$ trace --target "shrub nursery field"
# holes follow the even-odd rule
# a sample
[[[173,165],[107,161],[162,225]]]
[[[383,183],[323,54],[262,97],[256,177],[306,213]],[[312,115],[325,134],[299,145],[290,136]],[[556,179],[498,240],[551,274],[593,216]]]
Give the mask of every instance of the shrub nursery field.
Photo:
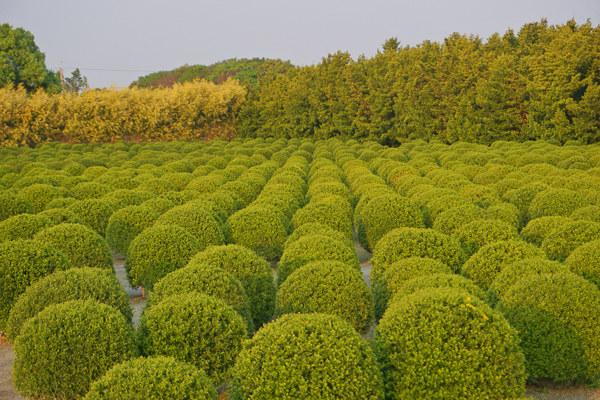
[[[391,148],[372,141],[329,139],[238,138],[138,143],[73,144],[49,142],[30,147],[0,147],[0,330],[14,347],[13,381],[16,390],[25,397],[68,399],[215,398],[225,392],[233,399],[524,399],[526,383],[597,384],[600,374],[600,147],[552,141],[496,142],[489,145],[416,140]],[[140,322],[134,327],[127,294],[115,275],[113,256],[123,255],[129,285],[142,288],[148,298]],[[363,280],[354,240],[373,253],[370,286]]]

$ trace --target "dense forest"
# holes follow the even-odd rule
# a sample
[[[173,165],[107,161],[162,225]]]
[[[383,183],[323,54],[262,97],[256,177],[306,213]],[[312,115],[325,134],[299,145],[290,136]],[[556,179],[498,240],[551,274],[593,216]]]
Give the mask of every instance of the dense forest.
[[[565,25],[550,26],[545,20],[523,26],[517,34],[510,29],[502,35],[494,34],[485,41],[476,36],[452,34],[441,43],[426,41],[416,46],[404,46],[395,38],[388,39],[374,57],[353,60],[348,53],[340,52],[328,55],[317,65],[289,68],[283,74],[277,61],[267,61],[262,65],[257,86],[249,89],[247,101],[240,111],[238,133],[246,137],[309,137],[323,139],[337,136],[350,138],[375,140],[385,144],[394,144],[413,139],[439,139],[445,142],[467,141],[488,144],[496,140],[522,141],[539,139],[576,140],[586,143],[597,142],[600,136],[600,27],[568,21]]]
[[[258,75],[262,69],[263,64],[268,60],[263,58],[243,59],[232,58],[208,66],[202,65],[185,65],[170,71],[162,71],[146,75],[139,78],[130,85],[130,87],[147,88],[171,87],[176,83],[182,83],[202,79],[218,84],[223,83],[231,78],[237,80],[241,83],[256,87],[258,80]],[[288,62],[282,62],[277,59],[277,63],[280,67],[280,73],[293,66]]]
[[[373,57],[358,57],[355,61],[346,51],[329,54],[316,65],[294,66],[288,61],[264,59],[231,59],[209,66],[187,66],[141,77],[122,93],[109,90],[64,91],[56,95],[44,85],[51,73],[41,77],[37,86],[28,87],[16,78],[0,84],[0,144],[4,146],[58,140],[77,142],[128,140],[171,140],[179,138],[247,137],[302,138],[325,139],[335,137],[375,141],[387,145],[396,145],[413,139],[438,140],[448,144],[461,141],[489,144],[498,140],[521,141],[550,139],[564,143],[571,140],[587,143],[600,142],[600,26],[593,27],[589,20],[581,26],[572,20],[562,25],[549,25],[545,20],[524,25],[517,33],[510,29],[503,34],[495,34],[485,40],[477,36],[454,33],[440,43],[425,41],[415,46],[403,46],[397,38],[389,38]],[[22,30],[13,30],[7,24],[6,33],[30,37]]]

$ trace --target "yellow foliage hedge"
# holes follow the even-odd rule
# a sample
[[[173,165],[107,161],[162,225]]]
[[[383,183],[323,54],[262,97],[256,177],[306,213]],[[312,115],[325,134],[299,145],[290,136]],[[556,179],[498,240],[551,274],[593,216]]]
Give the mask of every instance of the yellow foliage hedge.
[[[245,100],[246,90],[234,79],[218,85],[205,81],[196,81],[177,84],[171,88],[151,89],[128,88],[92,89],[79,94],[50,95],[41,90],[29,96],[22,86],[0,88],[0,146],[34,145],[46,141],[64,141],[72,143],[99,142],[114,142],[118,140],[165,141],[197,138],[230,137],[234,132],[234,125],[238,111]]]

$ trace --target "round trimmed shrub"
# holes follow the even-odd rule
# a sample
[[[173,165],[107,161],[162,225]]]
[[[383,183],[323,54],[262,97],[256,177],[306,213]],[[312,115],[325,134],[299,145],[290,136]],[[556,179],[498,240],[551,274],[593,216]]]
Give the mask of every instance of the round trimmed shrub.
[[[33,213],[33,207],[27,200],[20,196],[14,194],[8,191],[3,191],[5,192],[0,192],[0,221],[3,221],[13,216],[21,214],[28,214]]]
[[[152,199],[146,200],[140,206],[153,208],[155,210],[160,214],[162,214],[176,206],[171,200],[164,198],[157,197]]]
[[[323,261],[308,264],[294,271],[279,288],[277,295],[278,301],[278,314],[301,313],[322,313],[338,316],[362,334],[368,333],[374,314],[373,297],[361,274],[354,268],[337,261]]]
[[[213,385],[203,371],[190,364],[178,361],[171,357],[158,356],[146,358],[136,358],[114,366],[102,377],[94,382],[84,400],[105,400],[138,399],[198,399],[217,400],[217,394]]]
[[[560,216],[551,216],[547,217],[543,217],[532,220],[521,230],[520,234],[523,240],[540,247],[545,238],[558,227],[565,225],[573,221],[569,218]]]
[[[42,278],[56,271],[61,271],[72,267],[65,255],[53,247],[30,240],[19,240],[6,243],[0,243],[0,294],[0,330],[5,331],[10,311],[20,295],[26,291],[27,287]]]
[[[382,276],[389,266],[399,260],[412,257],[431,258],[439,261],[448,266],[455,272],[459,270],[464,261],[465,256],[459,244],[449,236],[443,234],[430,229],[410,228],[400,228],[391,231],[381,239],[375,252],[372,259],[371,282],[374,282]]]
[[[341,242],[351,247],[355,246],[354,245],[354,241],[349,239],[346,235],[328,226],[318,223],[306,223],[295,229],[291,235],[289,235],[284,245],[284,249],[290,246],[294,242],[302,237],[315,234],[325,235]]]
[[[8,340],[12,343],[18,337],[25,322],[48,306],[72,300],[93,300],[114,307],[122,313],[128,323],[131,323],[133,314],[129,302],[128,295],[116,276],[110,271],[88,268],[72,268],[67,270],[59,270],[31,284],[15,303],[9,315],[6,332]]]
[[[201,207],[210,212],[217,222],[221,227],[228,220],[228,216],[224,209],[218,205],[214,202],[203,198],[198,198],[185,203],[186,205],[197,206]]]
[[[572,272],[583,277],[596,285],[600,288],[600,239],[598,240],[594,240],[577,247],[567,258],[564,263]]]
[[[351,238],[353,238],[352,222],[347,217],[342,207],[334,204],[322,203],[310,203],[295,213],[292,219],[293,228],[296,229],[306,223],[321,223],[341,232]]]
[[[55,209],[51,209],[43,211],[37,214],[39,216],[48,218],[52,223],[53,225],[57,225],[63,223],[75,223],[84,224],[82,220],[74,213],[65,209],[61,208],[57,208]]]
[[[9,241],[27,239],[32,239],[39,232],[44,229],[53,225],[52,221],[46,217],[34,214],[18,214],[0,222],[0,241]]]
[[[273,270],[268,262],[250,249],[237,245],[226,245],[224,246],[213,246],[195,255],[190,261],[188,266],[210,266],[222,269],[234,275],[241,282],[250,301],[250,306],[254,324],[257,329],[263,324],[271,319],[275,312],[276,294],[276,288],[274,282]]]
[[[498,307],[519,332],[521,347],[525,353],[527,370],[532,380],[543,378],[552,380],[559,383],[569,383],[575,381],[587,381],[600,373],[600,324],[600,290],[592,283],[572,273],[556,273],[540,275],[535,274],[521,279],[507,291]]]
[[[455,288],[464,291],[481,300],[486,300],[486,293],[471,280],[461,275],[444,273],[435,273],[412,278],[407,281],[399,288],[394,296],[404,296],[412,294],[422,290],[436,288]]]
[[[229,218],[223,228],[227,243],[240,245],[250,249],[268,260],[277,260],[281,257],[283,250],[283,246],[287,237],[287,230],[279,215],[274,211],[262,206],[251,206],[235,213]]]
[[[470,204],[462,206],[454,207],[439,214],[432,228],[446,235],[452,235],[459,229],[467,224],[477,220],[482,220],[487,218],[487,214],[485,210],[480,207]]]
[[[77,300],[49,306],[28,321],[15,341],[14,349],[16,357],[13,366],[14,387],[22,396],[41,398],[81,398],[87,393],[92,382],[102,376],[112,367],[135,356],[137,352],[133,329],[120,312],[113,307],[90,300]]]
[[[442,263],[441,261],[429,258],[412,257],[399,260],[390,265],[379,279],[376,279],[372,282],[373,294],[375,302],[375,315],[378,321],[382,317],[388,305],[389,301],[402,287],[406,282],[413,278],[423,276],[439,273],[444,274],[449,274],[453,273],[452,269]]]
[[[66,255],[73,266],[79,268],[85,267],[107,269],[114,272],[112,255],[108,246],[103,238],[91,229],[83,225],[79,224],[63,223],[45,229],[35,235],[34,240],[47,244],[54,247]]]
[[[488,217],[491,219],[494,219],[502,221],[512,226],[517,230],[521,230],[523,221],[518,209],[515,205],[507,203],[498,203],[500,204],[493,205],[487,208]]]
[[[452,399],[493,398],[519,398],[524,395],[526,378],[523,355],[519,347],[516,333],[503,316],[469,293],[456,288],[434,288],[421,290],[411,295],[396,297],[376,329],[373,344],[375,353],[382,368],[387,399],[416,399],[433,398]]]
[[[152,290],[154,284],[169,273],[185,266],[193,256],[201,250],[200,244],[187,230],[175,225],[161,225],[147,228],[134,238],[128,249],[125,265],[128,281],[132,287],[143,287],[147,290]]]
[[[408,198],[393,194],[387,195],[379,196],[370,201],[362,210],[360,217],[360,223],[356,226],[359,241],[366,250],[372,252],[381,238],[390,231],[396,228],[407,227],[420,228],[424,228],[423,218],[420,210],[416,204]]]
[[[491,284],[488,290],[488,297],[491,302],[494,303],[501,299],[508,290],[521,279],[533,275],[552,274],[554,273],[569,272],[569,268],[559,262],[541,258],[529,258],[514,262],[504,267],[500,273],[496,277]]]
[[[277,280],[279,286],[286,280],[288,276],[301,267],[312,262],[321,261],[338,261],[360,271],[360,265],[356,251],[354,247],[350,247],[345,244],[330,237],[319,234],[315,234],[302,237],[292,243],[285,249],[278,265]]]
[[[96,182],[82,182],[71,188],[71,192],[74,198],[80,200],[95,199],[99,199],[105,196],[110,190],[107,186]]]
[[[566,223],[559,226],[547,235],[541,244],[541,248],[550,259],[557,260],[562,262],[578,247],[588,242],[600,239],[600,223],[584,220],[579,220]]]
[[[576,210],[569,217],[574,220],[587,220],[600,223],[600,206],[596,205],[590,205],[592,206],[583,207]]]
[[[508,200],[508,202],[516,206],[519,210],[524,221],[530,218],[529,213],[529,208],[533,200],[537,195],[537,194],[550,188],[545,182],[531,182],[519,188],[510,190],[505,193],[504,198]]]
[[[113,213],[110,217],[106,231],[106,241],[110,248],[114,251],[121,254],[126,254],[132,240],[145,229],[151,227],[155,222],[159,218],[160,214],[152,208],[144,206],[134,206],[136,205],[123,208]]]
[[[583,194],[572,190],[564,189],[548,189],[548,190],[538,193],[531,203],[530,208],[530,213],[531,219],[534,219],[545,216],[561,216],[568,217],[576,210],[583,207],[589,206],[590,204]]]
[[[354,329],[336,316],[316,313],[314,314],[287,314],[261,329],[252,339],[244,343],[244,347],[235,364],[232,374],[232,399],[237,400],[261,398],[270,399],[285,397],[296,399],[322,399],[375,400],[383,397],[379,368],[367,343]]]
[[[518,233],[516,229],[506,222],[494,219],[481,219],[468,223],[456,230],[453,236],[461,245],[465,253],[470,256],[477,252],[482,246],[501,241],[514,240],[518,239]]]
[[[175,191],[176,189],[174,184],[169,181],[165,179],[157,178],[153,178],[149,179],[144,179],[138,187],[138,189],[144,190],[148,190],[158,195],[171,191]]]
[[[51,201],[45,206],[45,210],[48,210],[60,208],[65,209],[69,207],[71,205],[79,201],[79,200],[76,199],[72,197],[60,197]]]
[[[487,290],[491,284],[498,275],[505,267],[513,262],[529,258],[545,258],[543,252],[538,248],[526,242],[516,240],[496,242],[482,247],[472,256],[467,260],[462,269],[463,274],[474,281],[480,287]]]
[[[68,210],[76,214],[84,223],[87,226],[103,237],[105,237],[107,226],[110,218],[115,211],[119,208],[104,199],[88,199],[90,200],[85,200],[74,203],[68,207]]]
[[[37,213],[45,209],[45,206],[51,201],[61,196],[59,190],[53,186],[48,184],[35,184],[28,187],[21,189],[17,194],[30,203],[32,207],[33,213]]]
[[[224,241],[223,233],[218,223],[210,211],[201,206],[190,204],[175,207],[161,215],[156,221],[154,226],[175,225],[183,228],[195,237],[200,247],[200,252],[209,246],[216,245],[222,245]]]
[[[147,309],[141,319],[138,334],[142,353],[147,356],[160,355],[173,357],[178,360],[192,364],[206,372],[215,386],[219,386],[229,378],[229,371],[242,348],[242,340],[247,337],[246,324],[237,312],[222,300],[202,293],[193,292],[180,295],[175,295],[164,298],[161,302]]]
[[[445,211],[455,207],[468,205],[473,203],[462,196],[461,196],[456,193],[452,194],[434,198],[427,202],[423,212],[427,214],[426,218],[428,218],[431,220],[432,224],[435,223],[437,216]]]
[[[241,283],[233,274],[222,269],[210,265],[192,264],[168,274],[156,283],[148,301],[146,307],[159,303],[164,299],[170,296],[184,294],[194,292],[200,292],[223,300],[228,305],[238,312],[247,324],[249,334],[255,331],[252,316],[250,310],[250,302]]]
[[[225,183],[218,189],[221,191],[232,192],[236,194],[247,204],[249,204],[255,200],[258,194],[249,184],[238,180]]]
[[[138,205],[142,204],[146,199],[142,196],[140,191],[125,189],[121,189],[110,192],[102,198],[109,201],[114,202],[116,201],[124,206]]]

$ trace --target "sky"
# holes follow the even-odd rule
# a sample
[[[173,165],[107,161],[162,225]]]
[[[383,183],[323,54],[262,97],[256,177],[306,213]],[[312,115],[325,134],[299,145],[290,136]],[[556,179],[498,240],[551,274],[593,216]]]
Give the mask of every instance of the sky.
[[[583,25],[589,18],[594,26],[600,25],[600,0],[373,0],[369,1],[359,0],[168,0],[0,0],[0,24],[8,23],[14,28],[21,27],[33,34],[37,45],[46,56],[46,66],[54,71],[63,66],[68,78],[76,67],[87,77],[91,87],[127,86],[139,77],[154,72],[171,70],[186,64],[208,65],[230,58],[266,58],[288,60],[295,65],[317,64],[324,57],[339,50],[349,52],[353,58],[373,56],[387,39],[396,36],[403,46],[414,46],[427,40],[440,42],[454,32],[487,38],[496,32],[503,34],[510,28],[517,33],[522,26],[546,18],[550,25],[561,25],[572,19]]]

